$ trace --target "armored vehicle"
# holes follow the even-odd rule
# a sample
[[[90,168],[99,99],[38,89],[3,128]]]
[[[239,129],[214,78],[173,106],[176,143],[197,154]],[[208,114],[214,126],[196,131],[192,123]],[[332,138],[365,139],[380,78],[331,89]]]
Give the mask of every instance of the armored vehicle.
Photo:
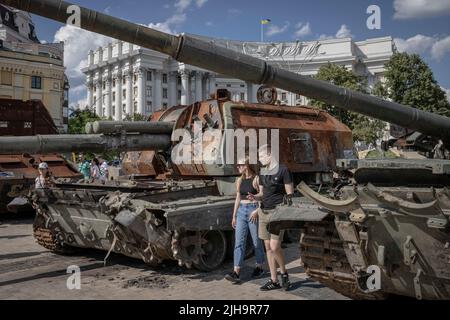
[[[234,103],[230,101],[220,104],[223,94],[218,94],[216,100],[179,108],[179,117],[167,121],[160,117],[154,121],[174,123],[174,129],[183,127],[191,131],[197,115],[203,127],[234,128],[280,128],[281,161],[287,163],[300,183],[298,189],[309,201],[297,198],[291,206],[281,207],[269,227],[273,229],[302,228],[301,253],[308,275],[350,297],[368,299],[385,298],[389,293],[427,299],[449,299],[450,264],[448,178],[450,161],[432,159],[424,161],[358,161],[352,157],[351,136],[347,128],[324,113],[313,109]],[[117,128],[122,133],[71,137],[58,141],[43,137],[39,139],[26,138],[21,141],[31,148],[53,150],[115,148],[125,150],[151,150],[150,160],[174,169],[162,179],[176,178],[162,186],[153,182],[151,194],[146,189],[150,184],[146,182],[141,195],[135,191],[142,185],[133,181],[133,193],[125,185],[117,184],[105,195],[105,188],[86,187],[77,193],[74,184],[36,193],[36,200],[41,206],[39,227],[54,249],[64,249],[65,245],[98,246],[131,255],[130,251],[147,254],[148,260],[155,262],[167,255],[179,260],[181,264],[203,265],[205,260],[218,261],[223,252],[214,241],[212,236],[224,233],[216,227],[221,221],[217,204],[232,201],[230,189],[236,173],[232,166],[223,165],[224,141],[217,142],[213,164],[173,165],[165,154],[181,143],[158,130],[142,134],[127,134],[123,128]],[[179,61],[250,82],[276,87],[352,111],[383,120],[439,140],[441,150],[448,148],[450,137],[450,120],[444,117],[349,90],[276,68],[269,63],[228,49],[189,35],[173,36],[80,7],[82,28],[164,53]],[[69,3],[49,0],[1,0],[2,3],[65,23],[69,15]],[[311,184],[325,185],[333,171],[341,168],[342,178],[336,182],[333,197],[326,197],[312,190]],[[201,178],[205,186],[199,189],[192,183],[191,190],[200,196],[187,200],[183,176]],[[1,139],[0,152],[16,150],[18,139]],[[95,201],[100,204],[102,210],[77,209]],[[199,194],[208,186],[212,186],[212,194]],[[205,116],[210,105],[218,110]],[[195,135],[183,142],[188,146],[195,139]],[[181,192],[181,197],[171,198],[175,191]],[[99,219],[92,215],[103,214]],[[171,242],[172,250],[166,250]]]
[[[50,154],[46,155],[38,154],[29,154],[28,149],[22,149],[19,153],[15,154],[0,155],[0,214],[9,211],[17,212],[22,211],[31,211],[32,209],[28,202],[25,198],[38,175],[37,167],[40,162],[47,162],[55,178],[72,178],[81,177],[75,168],[61,156],[56,154]],[[38,100],[27,101],[6,99],[0,99],[0,136],[28,136],[40,134],[54,135],[59,133],[50,115],[44,105]]]

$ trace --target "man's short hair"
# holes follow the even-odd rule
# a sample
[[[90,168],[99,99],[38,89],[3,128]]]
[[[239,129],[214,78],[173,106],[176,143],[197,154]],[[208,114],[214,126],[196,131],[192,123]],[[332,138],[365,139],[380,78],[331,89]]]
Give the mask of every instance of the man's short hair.
[[[271,146],[270,146],[266,144],[266,145],[261,146],[258,151],[259,153],[263,153],[264,151],[267,155],[271,155],[272,153]]]

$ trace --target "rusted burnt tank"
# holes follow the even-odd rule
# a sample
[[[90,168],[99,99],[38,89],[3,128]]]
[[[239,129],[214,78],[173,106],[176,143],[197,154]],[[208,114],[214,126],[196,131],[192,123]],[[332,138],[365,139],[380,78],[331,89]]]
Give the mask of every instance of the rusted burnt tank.
[[[272,221],[270,228],[303,227],[301,254],[308,273],[317,280],[351,297],[358,298],[384,298],[388,293],[430,299],[449,299],[449,271],[448,186],[448,161],[435,161],[348,162],[336,161],[346,174],[355,174],[349,183],[340,182],[332,198],[325,198],[311,190],[307,184],[301,184],[299,190],[309,202],[304,199],[296,199],[294,206],[281,208],[276,220]],[[173,36],[81,7],[81,28],[89,30],[164,53],[179,61],[253,83],[272,86],[322,101],[331,105],[383,120],[442,140],[442,145],[448,149],[450,142],[450,122],[447,118],[349,90],[276,68],[268,62],[242,54],[189,35]],[[65,23],[69,16],[67,8],[70,4],[63,1],[37,0],[1,0],[2,3]],[[219,194],[226,194],[224,186],[232,186],[232,182],[223,178],[234,175],[224,167],[220,179],[214,181]],[[373,287],[366,285],[372,265],[380,270],[381,285]],[[192,243],[197,243],[203,234],[190,233],[181,243],[192,252]],[[120,148],[121,143],[104,137],[91,137],[100,141],[109,141],[113,147]],[[106,245],[125,239],[132,239],[128,235],[111,237],[111,241],[105,241]],[[311,146],[304,137],[298,137],[299,149]],[[189,167],[189,173],[201,177],[202,165],[200,169]],[[293,170],[298,177],[314,175],[313,171],[300,172]],[[325,161],[313,159],[309,167],[322,166]],[[171,219],[164,212],[161,227]],[[345,149],[340,152],[345,157],[346,140],[339,141]],[[310,133],[298,126],[299,134]],[[330,164],[330,171],[337,168],[336,164]],[[195,206],[189,208],[198,212],[200,207]],[[82,227],[89,237],[89,228]],[[301,170],[302,165],[296,164],[297,170]],[[199,241],[205,245],[209,241]],[[147,150],[156,148],[148,146]],[[154,250],[150,247],[146,252]]]
[[[188,106],[177,106],[155,113],[150,122],[97,122],[86,126],[91,135],[71,136],[24,138],[22,143],[36,152],[65,151],[99,151],[114,148],[118,150],[145,150],[127,153],[124,169],[126,176],[104,183],[85,184],[62,179],[53,188],[34,191],[33,200],[39,206],[38,215],[35,224],[35,236],[40,244],[53,251],[60,252],[74,247],[102,249],[142,259],[148,264],[156,265],[167,259],[177,260],[180,265],[211,271],[221,265],[232,246],[231,214],[235,199],[235,179],[238,174],[235,165],[222,161],[228,156],[227,139],[236,139],[225,135],[217,140],[203,140],[204,157],[214,157],[212,164],[173,163],[172,152],[185,141],[172,136],[179,130],[195,133],[197,125],[201,132],[213,129],[221,133],[228,129],[254,129],[257,134],[262,129],[270,131],[274,129],[279,130],[279,142],[282,147],[281,159],[295,174],[297,181],[305,180],[313,184],[328,183],[332,181],[331,171],[337,159],[353,153],[352,135],[348,128],[325,112],[304,107],[295,108],[263,104],[251,104],[230,101],[228,90],[218,90],[215,98]],[[16,140],[1,139],[0,153],[17,149]],[[192,144],[192,156],[196,140],[186,142]],[[210,154],[206,150],[216,150]],[[236,152],[232,149],[233,159]]]
[[[0,213],[4,213],[8,211],[16,212],[21,211],[32,210],[25,198],[34,182],[38,174],[37,167],[39,163],[44,162],[48,163],[52,173],[56,177],[73,178],[79,176],[76,169],[69,164],[59,155],[49,155],[29,154],[27,149],[23,149],[21,153],[17,154],[0,155]],[[39,100],[27,101],[4,99],[0,99],[0,136],[30,136],[38,134],[44,134],[51,135],[58,134],[57,129],[50,115],[43,104]]]

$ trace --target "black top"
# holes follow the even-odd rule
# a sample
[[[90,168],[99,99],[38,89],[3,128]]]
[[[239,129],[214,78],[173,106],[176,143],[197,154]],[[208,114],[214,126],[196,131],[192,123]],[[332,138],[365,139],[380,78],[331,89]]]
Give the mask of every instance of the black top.
[[[249,178],[251,179],[243,179],[241,180],[240,189],[240,195],[243,196],[247,197],[249,193],[253,194],[257,194],[259,192],[254,188],[253,183],[255,179],[253,178]]]
[[[291,173],[288,168],[284,165],[279,165],[279,169],[277,173],[273,175],[260,175],[260,183],[263,187],[263,191],[262,208],[267,210],[271,210],[276,208],[276,206],[283,203],[284,196],[286,196],[285,185],[293,183],[293,178]]]

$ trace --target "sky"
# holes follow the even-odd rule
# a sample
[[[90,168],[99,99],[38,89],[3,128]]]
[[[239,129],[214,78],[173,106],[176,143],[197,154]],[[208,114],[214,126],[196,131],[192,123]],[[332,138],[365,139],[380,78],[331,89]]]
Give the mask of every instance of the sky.
[[[175,34],[190,33],[220,38],[248,41],[261,41],[261,19],[270,19],[271,23],[265,27],[264,41],[307,41],[328,38],[336,38],[351,37],[356,41],[377,37],[392,36],[399,50],[420,54],[433,70],[436,79],[450,98],[450,0],[341,0],[337,1],[327,0],[279,0],[275,1],[263,0],[173,0],[169,1],[157,0],[72,0],[73,3]],[[86,99],[85,79],[80,69],[86,65],[87,54],[89,50],[108,43],[111,39],[95,34],[60,24],[38,16],[33,16],[39,39],[46,42],[65,41],[65,61],[71,86],[70,99],[72,106]],[[370,5],[379,5],[381,16],[381,30],[370,30],[367,26],[367,20],[370,15],[366,11]]]

